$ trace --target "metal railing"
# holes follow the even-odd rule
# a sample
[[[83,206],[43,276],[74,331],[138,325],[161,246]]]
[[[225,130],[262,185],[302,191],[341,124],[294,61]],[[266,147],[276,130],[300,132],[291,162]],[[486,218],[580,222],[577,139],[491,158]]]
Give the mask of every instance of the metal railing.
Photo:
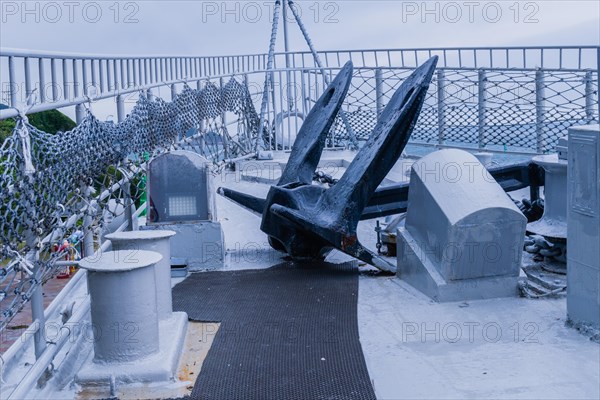
[[[38,93],[38,100],[28,112],[32,113],[71,106],[78,106],[89,101],[115,97],[119,119],[123,118],[125,95],[163,86],[173,86],[179,83],[197,81],[201,78],[236,74],[264,69],[266,65],[266,55],[262,54],[231,56],[199,57],[175,56],[142,56],[130,57],[114,55],[100,56],[88,54],[63,54],[12,49],[1,49],[0,55],[0,79],[2,91],[2,102],[12,108],[0,110],[0,120],[16,116],[19,109],[23,109],[34,90]],[[76,114],[78,121],[83,117],[83,110],[80,106]]]
[[[353,61],[357,72],[355,81],[346,105],[359,127],[359,135],[368,134],[389,97],[389,92],[408,71],[435,54],[439,57],[438,72],[416,134],[413,138],[416,143],[442,146],[487,148],[492,151],[539,153],[551,151],[562,129],[570,124],[594,121],[598,112],[598,66],[600,62],[600,46],[552,46],[547,47],[371,49],[321,51],[319,55],[328,73],[332,74],[347,61]],[[87,54],[63,54],[7,49],[0,52],[0,79],[4,103],[14,108],[0,110],[0,119],[16,116],[34,90],[38,93],[38,100],[28,112],[75,106],[77,123],[84,115],[83,104],[91,100],[115,99],[117,120],[121,121],[125,115],[124,103],[142,90],[169,87],[173,97],[182,82],[196,82],[199,88],[203,80],[221,80],[242,74],[246,83],[252,86],[255,106],[260,106],[267,54],[204,57],[168,56],[99,56]],[[273,77],[267,118],[274,127],[269,143],[273,149],[288,150],[301,124],[301,119],[321,92],[324,84],[311,53],[307,52],[275,53]],[[328,141],[329,146],[343,146],[344,134],[338,126],[337,139]],[[514,132],[515,121],[523,125],[521,132]],[[508,131],[509,140],[502,141],[502,131]],[[503,110],[504,116],[498,117],[498,106]],[[462,108],[465,113],[461,119],[457,110]]]

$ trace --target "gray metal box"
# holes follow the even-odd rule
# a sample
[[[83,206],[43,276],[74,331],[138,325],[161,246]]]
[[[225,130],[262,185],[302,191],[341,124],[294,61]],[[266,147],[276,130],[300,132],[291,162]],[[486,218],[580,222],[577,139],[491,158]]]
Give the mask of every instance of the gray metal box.
[[[162,154],[151,160],[148,166],[148,190],[149,208],[148,223],[215,221],[215,192],[212,182],[212,176],[210,172],[210,162],[198,154],[183,150],[179,150]]]
[[[176,235],[170,240],[172,259],[184,260],[190,271],[221,268],[223,266],[225,250],[223,233],[221,225],[217,220],[216,211],[216,195],[210,161],[195,153],[183,149],[162,154],[150,161],[148,168],[148,195],[150,210],[147,225],[140,229],[161,229],[175,231]]]
[[[568,172],[569,188],[568,192],[567,259],[567,311],[569,319],[576,324],[584,324],[600,329],[600,125],[588,125],[569,128],[568,157]]]

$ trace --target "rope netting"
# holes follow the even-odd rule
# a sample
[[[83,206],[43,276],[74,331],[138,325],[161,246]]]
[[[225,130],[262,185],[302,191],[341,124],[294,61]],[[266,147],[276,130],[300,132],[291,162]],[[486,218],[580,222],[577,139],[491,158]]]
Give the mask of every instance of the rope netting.
[[[170,103],[159,98],[150,98],[142,93],[129,115],[120,123],[100,121],[89,110],[81,123],[69,132],[50,134],[39,130],[30,124],[24,115],[16,118],[16,127],[0,149],[0,331],[4,329],[10,320],[29,299],[37,286],[57,274],[56,262],[73,252],[79,253],[84,232],[89,229],[96,239],[100,239],[108,224],[116,218],[124,219],[126,207],[145,203],[145,162],[159,153],[173,149],[185,149],[194,151],[209,159],[217,172],[224,160],[250,153],[258,131],[259,119],[246,86],[232,77],[222,88],[208,81],[201,91],[186,86]],[[237,119],[237,130],[230,134],[224,121],[224,113],[233,113]],[[26,257],[29,252],[39,252],[37,257]]]
[[[566,136],[569,127],[578,124],[588,124],[597,121],[598,92],[596,71],[532,71],[492,70],[488,71],[468,70],[438,70],[431,85],[416,127],[411,137],[412,142],[537,153],[547,153],[553,151],[559,138]],[[377,113],[383,109],[396,88],[409,76],[411,70],[397,69],[357,69],[343,108],[346,112],[346,116],[358,140],[365,141],[377,122]],[[350,139],[343,120],[338,117],[331,131],[336,146],[342,145]]]

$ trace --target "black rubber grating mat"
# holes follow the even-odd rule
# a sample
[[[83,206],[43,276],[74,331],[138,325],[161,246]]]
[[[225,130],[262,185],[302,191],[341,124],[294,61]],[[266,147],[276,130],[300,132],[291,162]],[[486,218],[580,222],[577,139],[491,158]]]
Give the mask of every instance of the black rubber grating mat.
[[[289,262],[264,270],[210,272],[193,274],[173,289],[174,310],[187,312],[190,320],[221,323],[194,387],[191,398],[200,399],[376,399],[370,380],[359,340],[357,317],[358,273],[352,264],[313,263],[309,266]]]

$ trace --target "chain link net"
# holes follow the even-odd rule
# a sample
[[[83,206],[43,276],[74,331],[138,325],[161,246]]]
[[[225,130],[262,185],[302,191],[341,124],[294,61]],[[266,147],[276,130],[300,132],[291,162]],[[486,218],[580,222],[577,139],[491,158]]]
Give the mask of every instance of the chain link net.
[[[52,135],[37,129],[30,124],[25,116],[16,117],[16,127],[0,149],[0,331],[5,329],[8,323],[30,298],[37,287],[57,274],[56,262],[80,248],[84,233],[89,229],[97,240],[111,221],[124,217],[126,207],[140,206],[145,200],[145,164],[148,159],[169,149],[185,149],[197,152],[213,162],[216,171],[223,165],[223,160],[248,154],[258,130],[259,119],[247,87],[232,77],[222,88],[208,81],[201,91],[186,86],[170,103],[159,98],[152,99],[142,93],[129,115],[120,123],[100,121],[89,111],[79,125],[70,131]],[[224,122],[225,113],[233,113],[237,119],[237,131],[230,134]]]
[[[516,70],[456,70],[444,69],[437,72],[431,84],[419,119],[411,138],[412,143],[433,144],[534,153],[547,153],[553,151],[559,138],[566,136],[569,127],[578,124],[588,124],[597,121],[598,92],[596,71]],[[355,69],[353,80],[343,107],[348,121],[358,140],[367,140],[377,121],[377,115],[385,106],[394,92],[413,70],[401,69],[363,69]],[[331,131],[335,146],[344,146],[350,138],[343,120],[338,116]]]

